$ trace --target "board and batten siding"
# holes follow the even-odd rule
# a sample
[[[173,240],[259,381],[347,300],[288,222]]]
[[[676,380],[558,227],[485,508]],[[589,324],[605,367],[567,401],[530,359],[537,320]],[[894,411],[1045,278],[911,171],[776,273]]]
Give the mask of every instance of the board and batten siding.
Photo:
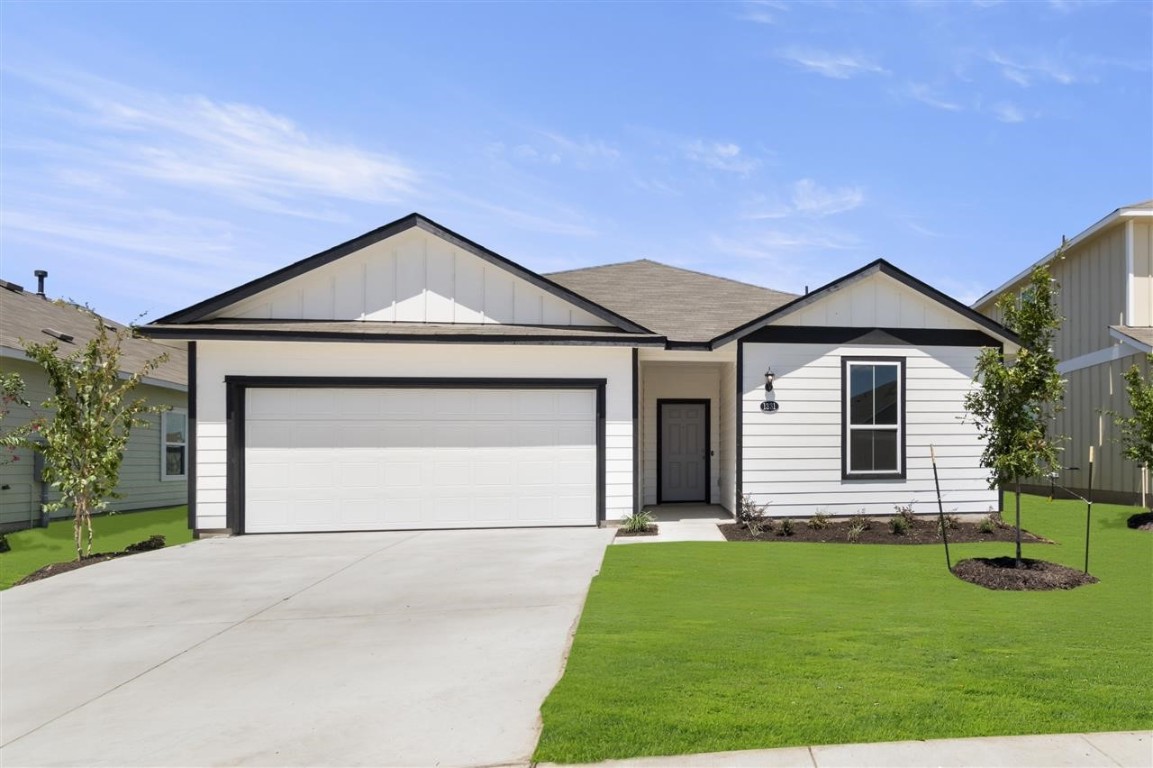
[[[117,490],[123,498],[109,500],[108,510],[125,511],[180,505],[187,502],[187,482],[183,479],[161,480],[161,449],[160,414],[145,414],[143,418],[149,426],[133,429],[124,453]],[[39,518],[40,484],[34,481],[32,452],[21,449],[13,454],[17,460],[0,462],[0,486],[8,486],[7,490],[0,490],[0,527],[10,528],[36,522]],[[0,361],[0,371],[19,373],[26,384],[25,397],[38,407],[51,396],[49,384],[41,369],[31,362],[3,357]],[[143,384],[135,391],[151,404],[184,409],[187,404],[186,392]],[[17,406],[5,417],[5,428],[19,426],[28,422],[33,416],[30,410]],[[71,511],[66,509],[52,513],[53,519],[71,517]],[[49,502],[59,501],[59,494],[51,488],[48,495]]]
[[[658,400],[685,399],[707,400],[709,404],[710,433],[707,442],[711,453],[708,486],[709,503],[721,503],[720,481],[721,469],[718,457],[722,452],[718,426],[721,408],[720,397],[720,365],[709,363],[680,363],[644,362],[642,366],[643,375],[641,384],[642,394],[643,504],[647,506],[658,504]]]
[[[575,326],[608,326],[604,321],[500,267],[422,230],[411,230],[376,243],[236,303],[217,315],[232,318],[265,319],[359,320],[401,322]]]
[[[760,503],[767,503],[769,516],[809,517],[819,510],[831,515],[891,515],[895,505],[913,504],[915,513],[937,512],[929,445],[935,446],[945,512],[984,513],[998,509],[998,493],[988,488],[988,471],[979,466],[983,445],[971,420],[965,419],[963,397],[972,385],[977,348],[953,346],[851,345],[770,343],[745,343],[741,404],[743,421],[742,490]],[[905,439],[907,472],[904,480],[842,480],[842,357],[905,357],[906,407]],[[764,397],[764,372],[770,365],[775,373],[774,393],[781,409],[773,414],[759,410]]]
[[[632,368],[631,349],[623,347],[537,346],[531,345],[379,344],[286,342],[200,341],[197,345],[197,384],[198,400],[197,437],[196,528],[202,531],[227,528],[227,487],[226,376],[422,377],[468,379],[518,378],[581,379],[606,379],[606,448],[605,452],[606,520],[619,520],[633,512]]]

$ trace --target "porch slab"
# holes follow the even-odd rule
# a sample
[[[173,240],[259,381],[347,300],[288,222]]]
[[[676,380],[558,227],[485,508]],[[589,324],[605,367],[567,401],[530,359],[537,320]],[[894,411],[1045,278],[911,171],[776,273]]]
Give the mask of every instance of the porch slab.
[[[733,518],[725,509],[717,505],[695,504],[667,504],[646,507],[644,511],[651,512],[660,529],[656,536],[627,537],[614,539],[615,544],[658,543],[693,541],[726,541],[717,527],[718,523],[731,522]]]

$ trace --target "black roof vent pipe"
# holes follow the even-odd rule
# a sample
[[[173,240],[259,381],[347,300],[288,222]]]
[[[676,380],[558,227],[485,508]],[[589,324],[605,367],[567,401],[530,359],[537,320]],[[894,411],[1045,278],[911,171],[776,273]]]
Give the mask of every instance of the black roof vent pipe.
[[[43,270],[35,270],[33,275],[37,278],[38,284],[37,291],[37,295],[43,299],[46,299],[45,288],[45,279],[48,275],[47,271]]]

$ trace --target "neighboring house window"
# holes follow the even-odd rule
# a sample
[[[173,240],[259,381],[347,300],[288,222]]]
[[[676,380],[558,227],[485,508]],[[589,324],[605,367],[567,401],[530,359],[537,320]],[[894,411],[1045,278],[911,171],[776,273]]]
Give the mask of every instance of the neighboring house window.
[[[842,447],[843,476],[847,479],[890,479],[905,477],[905,441],[904,436],[905,406],[904,358],[843,358],[843,424]]]
[[[162,437],[161,452],[161,476],[163,480],[185,478],[187,469],[187,435],[188,423],[187,412],[180,410],[174,410],[161,413],[161,431]]]

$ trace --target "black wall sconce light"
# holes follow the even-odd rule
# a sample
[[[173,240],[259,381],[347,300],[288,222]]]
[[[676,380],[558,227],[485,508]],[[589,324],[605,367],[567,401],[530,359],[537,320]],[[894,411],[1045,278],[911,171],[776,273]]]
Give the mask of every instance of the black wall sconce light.
[[[770,366],[766,371],[764,375],[765,377],[765,391],[769,392],[773,391],[773,384],[775,376]]]

